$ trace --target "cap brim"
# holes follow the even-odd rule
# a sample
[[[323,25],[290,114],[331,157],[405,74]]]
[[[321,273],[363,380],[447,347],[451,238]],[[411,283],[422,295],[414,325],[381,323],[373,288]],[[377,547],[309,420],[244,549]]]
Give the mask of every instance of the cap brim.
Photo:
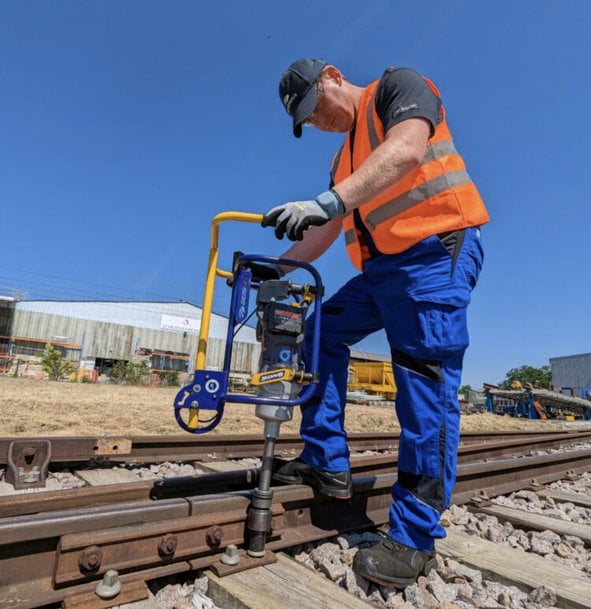
[[[312,86],[306,95],[297,107],[293,116],[293,132],[295,137],[299,138],[302,134],[302,123],[304,122],[313,114],[316,104],[317,95],[316,90],[316,86]]]

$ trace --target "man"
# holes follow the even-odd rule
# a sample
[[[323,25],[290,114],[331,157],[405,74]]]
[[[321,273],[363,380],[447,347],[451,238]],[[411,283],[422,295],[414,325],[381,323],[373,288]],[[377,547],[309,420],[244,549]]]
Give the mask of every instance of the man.
[[[435,563],[434,540],[446,536],[438,518],[450,502],[455,479],[460,415],[457,394],[460,385],[463,355],[469,341],[465,313],[483,261],[479,227],[489,221],[487,211],[453,143],[438,90],[429,80],[406,68],[388,68],[380,79],[363,88],[346,80],[339,68],[317,59],[301,59],[291,64],[281,77],[279,91],[284,107],[293,119],[293,134],[300,138],[303,125],[312,125],[320,130],[346,133],[344,144],[332,160],[330,188],[313,199],[290,202],[272,208],[264,217],[261,225],[275,227],[275,235],[295,242],[281,257],[311,262],[327,250],[343,229],[348,256],[359,272],[323,304],[321,326],[320,379],[314,400],[302,407],[301,433],[305,446],[298,460],[279,462],[273,477],[284,483],[309,483],[327,496],[348,500],[352,491],[344,418],[350,346],[377,330],[386,329],[397,388],[396,409],[401,428],[399,444],[398,478],[393,487],[388,536],[378,546],[358,551],[353,566],[357,573],[379,584],[402,588],[427,574]],[[290,269],[276,267],[266,271],[279,276]],[[311,330],[303,354],[310,349]]]

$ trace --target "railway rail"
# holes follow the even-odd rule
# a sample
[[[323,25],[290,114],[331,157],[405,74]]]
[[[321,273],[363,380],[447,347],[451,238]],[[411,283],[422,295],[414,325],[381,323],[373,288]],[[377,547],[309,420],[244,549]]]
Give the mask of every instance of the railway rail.
[[[327,539],[341,532],[371,530],[387,522],[391,486],[395,480],[396,440],[391,434],[352,434],[351,439],[354,495],[350,501],[335,501],[318,496],[307,486],[274,486],[272,528],[263,558],[252,559],[243,552],[245,527],[252,491],[258,480],[258,467],[159,480],[148,480],[56,491],[24,492],[0,496],[0,606],[23,609],[61,605],[67,609],[105,608],[147,596],[146,582],[155,578],[208,568],[221,577],[277,560],[274,552],[310,541]],[[510,432],[462,435],[454,503],[486,508],[489,498],[525,488],[538,489],[549,482],[591,471],[591,430],[542,433]],[[213,436],[206,442],[173,438],[156,439],[151,437],[117,439],[116,447],[95,439],[19,438],[19,446],[50,446],[50,466],[72,464],[102,467],[174,458],[186,462],[211,463],[218,460],[261,456],[263,440],[254,436]],[[106,574],[117,572],[120,590],[113,600],[96,594]],[[300,446],[297,436],[284,436],[278,444],[278,452],[294,453]],[[0,438],[0,462],[9,467],[9,454],[14,440]],[[236,546],[238,554],[227,561],[228,552]]]
[[[143,461],[184,460],[188,459],[206,461],[220,458],[237,459],[262,454],[263,440],[260,434],[248,434],[232,435],[222,434],[202,435],[197,438],[185,434],[164,436],[94,437],[90,436],[76,437],[53,436],[30,438],[0,438],[0,465],[7,464],[11,444],[18,443],[47,442],[51,447],[51,463],[71,463],[94,461],[108,461],[134,463]],[[511,430],[507,431],[467,432],[462,434],[462,445],[515,441],[521,439],[525,442],[552,442],[552,437],[579,436],[587,432],[574,430],[548,432]],[[362,432],[349,434],[349,446],[353,452],[389,450],[397,445],[397,435],[389,432],[375,433]],[[301,448],[301,437],[296,434],[283,434],[277,439],[276,448],[278,452],[295,451]]]

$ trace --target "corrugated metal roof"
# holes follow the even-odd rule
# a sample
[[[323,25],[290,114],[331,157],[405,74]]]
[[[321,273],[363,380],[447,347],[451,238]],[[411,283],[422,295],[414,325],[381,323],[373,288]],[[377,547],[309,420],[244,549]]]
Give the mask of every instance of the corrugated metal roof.
[[[549,362],[576,358],[591,358],[591,353],[584,353],[582,354],[578,354],[565,356],[561,356],[549,358]]]

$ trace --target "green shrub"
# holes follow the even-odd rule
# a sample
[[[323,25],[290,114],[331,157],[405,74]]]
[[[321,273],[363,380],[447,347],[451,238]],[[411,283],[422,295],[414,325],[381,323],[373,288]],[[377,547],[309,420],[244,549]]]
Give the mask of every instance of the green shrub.
[[[117,384],[123,384],[134,385],[147,384],[149,380],[149,368],[147,362],[143,361],[138,363],[119,361],[114,365],[110,378],[110,382]]]
[[[40,361],[42,369],[48,374],[50,380],[59,380],[70,372],[72,368],[71,363],[63,359],[60,351],[49,343],[47,343]]]
[[[178,371],[170,370],[172,371],[159,371],[158,375],[162,386],[179,386],[179,375]]]

